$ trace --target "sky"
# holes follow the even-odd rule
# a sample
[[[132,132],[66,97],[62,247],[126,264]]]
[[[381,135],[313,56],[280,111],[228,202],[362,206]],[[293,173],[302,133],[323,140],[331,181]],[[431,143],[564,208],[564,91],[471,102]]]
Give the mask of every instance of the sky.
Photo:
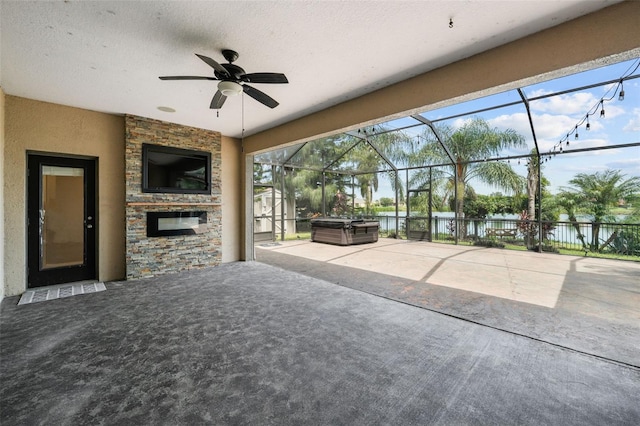
[[[593,173],[610,169],[619,170],[628,177],[640,176],[640,146],[579,153],[564,153],[570,150],[597,147],[607,147],[640,142],[640,78],[624,81],[621,88],[617,83],[536,100],[529,101],[537,141],[541,153],[549,152],[555,147],[558,154],[543,163],[542,173],[551,183],[549,190],[554,193],[569,185],[569,180],[579,173]],[[528,99],[612,80],[618,80],[628,75],[640,76],[640,58],[631,60],[521,88]],[[456,129],[475,116],[485,119],[491,127],[500,130],[513,129],[525,137],[527,148],[504,151],[503,156],[526,154],[535,146],[525,105],[520,104],[439,122]],[[444,108],[422,113],[424,117],[436,122],[447,117],[521,100],[516,89]],[[395,197],[387,179],[381,179],[379,189],[374,198]],[[486,194],[500,191],[479,182],[472,182],[477,193]],[[526,161],[511,160],[509,164],[522,176],[526,176]],[[415,122],[409,118],[389,122],[386,126],[400,126]],[[620,89],[624,89],[624,100],[619,100]],[[588,113],[590,130],[586,130],[586,118]],[[606,116],[601,117],[600,112],[603,105]],[[564,152],[559,154],[560,140]]]

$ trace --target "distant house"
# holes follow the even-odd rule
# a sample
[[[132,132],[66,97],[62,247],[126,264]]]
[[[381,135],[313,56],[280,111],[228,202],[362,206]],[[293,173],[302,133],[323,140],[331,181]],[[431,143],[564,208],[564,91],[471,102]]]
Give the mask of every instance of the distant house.
[[[261,234],[264,236],[275,233],[276,236],[281,233],[283,224],[282,209],[282,204],[284,201],[284,230],[285,234],[295,234],[296,230],[295,221],[295,203],[289,204],[286,199],[282,200],[281,193],[278,189],[273,190],[269,188],[254,194],[254,234]]]
[[[360,198],[355,198],[354,203],[354,207],[357,208],[362,208],[366,207],[366,202],[364,199]]]

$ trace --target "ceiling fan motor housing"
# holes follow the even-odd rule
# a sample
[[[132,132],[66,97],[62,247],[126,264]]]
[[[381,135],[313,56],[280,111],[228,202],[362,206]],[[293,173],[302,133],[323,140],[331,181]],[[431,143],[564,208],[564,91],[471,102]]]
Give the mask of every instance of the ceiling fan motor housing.
[[[219,64],[226,69],[229,74],[229,76],[220,73],[214,70],[215,77],[221,80],[225,80],[240,81],[241,77],[246,74],[243,68],[233,64],[230,63],[226,64]]]

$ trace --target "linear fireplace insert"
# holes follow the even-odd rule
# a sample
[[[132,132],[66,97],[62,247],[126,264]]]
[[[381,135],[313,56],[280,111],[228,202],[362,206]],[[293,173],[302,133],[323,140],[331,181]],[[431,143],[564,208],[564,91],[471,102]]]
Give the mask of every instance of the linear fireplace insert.
[[[183,211],[181,212],[147,212],[147,237],[171,236],[184,235],[194,235],[206,232],[207,228],[207,211]]]

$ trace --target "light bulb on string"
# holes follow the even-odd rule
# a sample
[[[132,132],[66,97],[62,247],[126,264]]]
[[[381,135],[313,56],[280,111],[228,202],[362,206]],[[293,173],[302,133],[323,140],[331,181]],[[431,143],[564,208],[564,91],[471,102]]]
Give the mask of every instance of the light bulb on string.
[[[622,79],[620,82],[621,91],[620,91],[618,100],[621,101],[623,101],[625,96],[623,85]]]
[[[589,118],[588,119],[589,115],[587,115],[586,118],[587,121],[586,126],[586,130],[589,131],[590,131],[590,127]]]
[[[603,118],[605,117],[605,113],[603,100],[600,101],[601,108],[600,117]]]

